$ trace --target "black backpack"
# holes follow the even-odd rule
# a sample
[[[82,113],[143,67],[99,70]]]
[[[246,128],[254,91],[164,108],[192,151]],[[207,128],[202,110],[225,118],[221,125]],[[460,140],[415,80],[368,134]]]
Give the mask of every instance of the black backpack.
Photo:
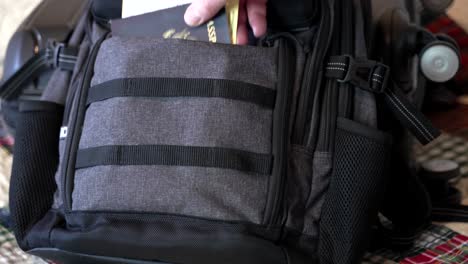
[[[387,237],[411,235],[428,220],[429,206],[417,179],[389,173],[396,170],[408,172],[407,160],[397,153],[408,130],[424,145],[440,134],[419,111],[395,79],[392,68],[383,63],[386,59],[375,44],[379,31],[371,17],[373,13],[370,1],[322,0],[302,4],[298,1],[269,3],[269,33],[254,46],[242,46],[149,37],[134,38],[112,34],[108,19],[118,19],[120,12],[118,1],[96,1],[91,1],[69,37],[63,43],[50,41],[48,46],[3,83],[0,94],[7,102],[16,100],[25,84],[41,75],[38,69],[54,70],[39,99],[20,101],[16,121],[16,140],[10,194],[10,206],[15,235],[21,248],[29,253],[61,263],[282,263],[357,263],[369,247],[369,243],[379,212],[394,222],[399,230],[386,230]],[[397,187],[403,181],[415,185],[416,189],[402,191],[402,195],[421,197],[421,212],[412,211],[414,205],[403,207],[416,216],[410,222],[395,210],[400,204],[383,195]]]

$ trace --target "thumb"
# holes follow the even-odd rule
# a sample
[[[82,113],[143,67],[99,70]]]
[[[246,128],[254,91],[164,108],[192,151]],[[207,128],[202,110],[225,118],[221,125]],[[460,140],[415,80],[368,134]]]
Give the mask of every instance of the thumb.
[[[194,0],[192,4],[188,7],[185,13],[184,18],[185,22],[190,26],[198,26],[207,21],[216,15],[226,4],[226,0]]]

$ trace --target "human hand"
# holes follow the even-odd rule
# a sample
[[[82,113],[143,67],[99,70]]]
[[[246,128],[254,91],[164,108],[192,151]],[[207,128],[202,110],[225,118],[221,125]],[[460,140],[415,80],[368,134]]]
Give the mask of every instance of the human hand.
[[[248,38],[247,23],[249,23],[256,38],[260,37],[266,33],[267,24],[266,21],[266,6],[267,0],[240,0],[239,7],[239,13],[237,35],[237,40],[238,44],[248,44]],[[184,18],[186,23],[190,26],[198,26],[206,22],[218,13],[226,4],[226,0],[194,0],[191,5],[187,9]]]

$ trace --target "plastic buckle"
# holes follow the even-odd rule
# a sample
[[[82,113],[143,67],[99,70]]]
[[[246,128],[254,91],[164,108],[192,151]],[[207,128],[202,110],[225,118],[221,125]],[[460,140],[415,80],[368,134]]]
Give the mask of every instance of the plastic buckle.
[[[55,68],[58,68],[59,66],[59,60],[60,54],[62,50],[65,46],[65,44],[52,40],[48,42],[48,48],[47,50],[48,54],[47,56],[50,60],[50,65]]]
[[[348,58],[348,67],[346,75],[343,79],[338,79],[339,82],[350,83],[357,87],[370,91],[374,93],[383,93],[386,89],[390,71],[389,70],[388,66],[381,63],[363,58],[357,58],[355,59],[347,54],[346,56],[344,56]]]

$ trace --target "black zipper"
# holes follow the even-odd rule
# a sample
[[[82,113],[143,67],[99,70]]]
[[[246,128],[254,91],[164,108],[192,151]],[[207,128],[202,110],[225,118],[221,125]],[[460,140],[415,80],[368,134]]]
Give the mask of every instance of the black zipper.
[[[320,126],[316,147],[316,151],[324,152],[328,152],[332,151],[333,147],[334,130],[336,125],[336,121],[338,109],[338,91],[336,81],[335,82],[327,80],[325,86],[321,115]]]
[[[341,17],[341,27],[342,37],[340,42],[342,46],[341,47],[341,54],[354,55],[354,30],[353,9],[352,2],[345,0],[341,0],[339,8],[342,14]],[[352,115],[352,111],[354,94],[354,90],[350,84],[341,84],[340,82],[339,87],[339,115],[343,117],[350,118]]]
[[[333,10],[329,7],[333,5],[333,1],[323,0],[321,2],[321,9],[322,17],[319,30],[317,36],[315,46],[312,53],[307,57],[303,83],[300,94],[294,126],[292,140],[293,144],[305,145],[309,138],[308,135],[313,134],[318,124],[318,115],[321,104],[319,98],[320,92],[322,67],[331,38],[332,34],[333,16]]]
[[[71,108],[76,96],[77,92],[77,88],[81,83],[79,82],[83,80],[82,79],[81,77],[84,73],[83,72],[84,68],[82,64],[78,70],[78,71],[74,77],[71,81],[71,84],[69,94],[66,99],[65,104],[64,116],[64,120],[63,125],[67,125],[69,121]],[[84,38],[86,42],[87,41],[91,42],[90,36],[85,36]],[[87,51],[88,58],[90,54],[89,47]]]
[[[107,34],[104,34],[94,45],[90,53],[90,55],[85,67],[83,79],[78,90],[76,90],[75,101],[76,102],[75,111],[71,111],[71,119],[70,119],[63,164],[62,171],[62,191],[64,192],[63,201],[65,211],[71,211],[72,207],[72,200],[73,178],[75,172],[74,168],[76,156],[76,152],[81,134],[81,126],[84,116],[86,98],[93,74],[94,67],[93,67],[100,47],[103,41],[107,38]]]
[[[283,33],[272,36],[265,41],[270,47],[275,39],[278,46],[278,73],[277,98],[277,102],[274,115],[273,136],[273,153],[275,157],[275,163],[272,173],[264,218],[264,223],[273,226],[279,226],[282,221],[282,217],[281,210],[284,209],[284,193],[288,163],[287,159],[289,140],[289,123],[291,99],[291,88],[294,84],[294,76],[296,64],[292,50],[291,45],[288,45],[288,41],[293,41],[297,48],[297,42],[294,36],[287,33]]]

